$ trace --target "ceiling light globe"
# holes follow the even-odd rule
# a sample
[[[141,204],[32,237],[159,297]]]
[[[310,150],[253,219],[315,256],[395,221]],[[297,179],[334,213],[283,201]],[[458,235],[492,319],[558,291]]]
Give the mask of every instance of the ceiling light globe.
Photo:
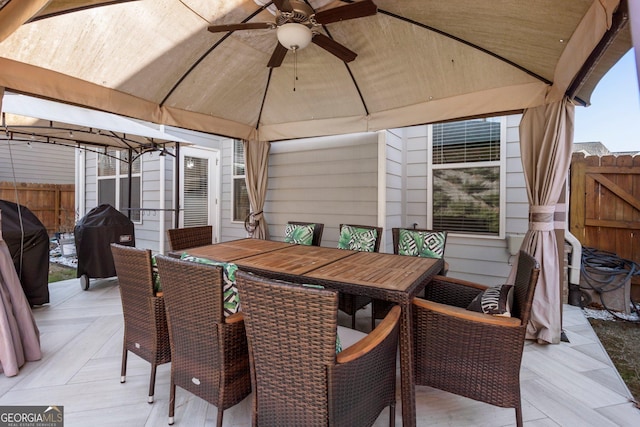
[[[296,23],[287,23],[277,28],[277,37],[280,44],[290,50],[297,50],[304,49],[311,42],[312,34],[311,29],[302,24]]]

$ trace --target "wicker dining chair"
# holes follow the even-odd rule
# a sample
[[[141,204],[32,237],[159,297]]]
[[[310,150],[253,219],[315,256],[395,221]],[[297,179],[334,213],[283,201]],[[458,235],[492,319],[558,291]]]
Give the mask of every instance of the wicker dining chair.
[[[167,230],[168,239],[170,244],[171,250],[176,251],[212,244],[212,236],[213,228],[210,224],[206,226],[201,226],[177,228]]]
[[[362,245],[356,244],[350,244],[347,237],[343,232],[345,227],[349,227],[352,229],[359,229],[373,231],[375,235],[374,240],[367,249],[371,252],[379,252],[383,230],[381,227],[361,225],[344,224],[340,224],[339,229],[340,234],[339,247],[344,249],[363,250]],[[373,301],[370,297],[340,293],[339,304],[339,309],[345,313],[351,316],[351,326],[354,330],[356,327],[356,312]]]
[[[411,228],[392,228],[393,253],[402,255],[435,258],[443,258],[446,245],[448,231],[440,231],[427,229]],[[391,303],[381,300],[374,299],[371,306],[372,315],[371,318],[372,323],[371,328],[374,329],[376,320],[383,318],[391,307]],[[449,267],[448,263],[445,261],[443,269],[439,274],[446,277]]]
[[[169,425],[173,424],[175,411],[176,391],[177,386],[199,397],[216,406],[218,410],[217,427],[222,425],[224,411],[242,401],[251,391],[250,373],[247,343],[243,318],[240,311],[225,318],[223,296],[223,267],[185,261],[170,257],[157,255],[158,268],[162,283],[166,307],[172,356],[169,413]]]
[[[148,402],[153,404],[157,365],[171,362],[171,355],[168,330],[163,297],[155,295],[152,274],[151,251],[112,243],[111,250],[120,289],[124,322],[123,351],[121,369],[121,383],[126,382],[127,357],[129,351],[137,355],[151,364],[151,369]]]
[[[338,294],[334,291],[276,281],[240,271],[236,275],[248,336],[253,396],[253,426],[299,426],[318,425],[341,426],[371,426],[385,407],[389,406],[389,424],[394,426],[395,412],[396,359],[399,327],[400,308],[396,306],[372,333],[336,354]]]
[[[537,260],[520,250],[513,292],[513,304],[510,317],[502,317],[469,310],[471,304],[487,287],[474,283],[438,275],[427,288],[426,300],[415,298],[413,309],[415,385],[425,385],[501,407],[515,408],[517,425],[522,427],[522,416],[520,386],[520,369],[526,329],[530,316],[533,297],[539,273]]]
[[[288,226],[306,226],[313,225],[313,234],[311,244],[313,246],[320,246],[324,227],[324,224],[320,223],[306,222],[292,221],[288,221]],[[285,235],[285,241],[287,241],[287,237]]]

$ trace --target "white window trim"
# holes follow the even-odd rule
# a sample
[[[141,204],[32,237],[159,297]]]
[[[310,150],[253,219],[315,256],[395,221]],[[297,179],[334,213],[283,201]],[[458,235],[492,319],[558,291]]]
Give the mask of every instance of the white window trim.
[[[499,166],[500,170],[499,203],[499,230],[498,234],[494,236],[470,233],[452,232],[448,234],[452,236],[479,239],[500,240],[504,240],[505,236],[506,214],[506,170],[507,166],[506,159],[507,131],[507,117],[503,115],[500,119],[500,161],[484,162],[462,163],[451,163],[440,165],[433,165],[433,125],[427,125],[427,131],[428,145],[427,162],[427,228],[433,228],[433,170],[467,167],[476,167]]]
[[[100,176],[99,167],[100,167],[99,163],[102,154],[100,152],[96,157],[96,202],[100,201],[100,186],[98,182],[101,180],[112,179],[116,179],[115,188],[115,198],[116,204],[115,208],[120,212],[120,180],[123,178],[128,178],[128,174],[120,174],[120,167],[122,163],[120,159],[121,154],[125,151],[120,150],[117,152],[116,171],[116,175]],[[141,155],[140,158],[140,173],[131,173],[132,178],[140,177],[140,204],[142,207],[143,195],[142,191],[143,187],[143,179],[142,175],[143,171],[143,160]],[[139,220],[131,219],[132,223],[139,225],[143,223],[143,216],[141,211]],[[136,154],[134,151],[133,153],[134,157]]]
[[[235,200],[235,179],[244,179],[246,184],[246,161],[243,155],[243,162],[245,173],[244,175],[236,175],[235,172],[236,146],[236,142],[240,142],[242,144],[241,140],[232,139],[231,162],[231,186],[230,190],[231,196],[230,222],[233,224],[244,224],[244,219],[240,220],[235,220],[235,207],[236,209]]]

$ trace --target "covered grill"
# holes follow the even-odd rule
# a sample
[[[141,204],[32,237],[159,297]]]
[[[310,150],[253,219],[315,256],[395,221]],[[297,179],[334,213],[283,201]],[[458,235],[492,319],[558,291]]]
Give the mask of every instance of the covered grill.
[[[2,215],[1,231],[10,253],[27,300],[32,305],[40,305],[49,303],[48,274],[49,262],[49,237],[46,228],[33,212],[26,207],[6,200],[0,200],[0,211]]]
[[[74,235],[78,262],[77,269],[77,275],[80,279],[82,289],[89,290],[89,278],[103,278],[115,276],[116,272],[111,252],[110,243],[116,243],[128,246],[135,246],[135,234],[133,222],[126,216],[107,203],[94,208],[78,221],[74,230]]]

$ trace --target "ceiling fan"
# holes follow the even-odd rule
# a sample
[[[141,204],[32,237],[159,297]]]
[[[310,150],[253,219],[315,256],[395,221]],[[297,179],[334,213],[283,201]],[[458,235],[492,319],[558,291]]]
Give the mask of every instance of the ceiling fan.
[[[237,23],[239,24],[213,25],[208,27],[209,32],[228,32],[241,30],[264,29],[276,29],[279,42],[274,51],[267,66],[273,68],[281,65],[288,50],[296,51],[304,48],[311,42],[324,49],[345,62],[351,62],[356,58],[357,54],[331,38],[319,32],[318,28],[324,25],[341,21],[375,15],[377,11],[377,7],[372,0],[360,0],[316,13],[310,5],[300,0],[273,0],[272,3],[277,9],[275,22]]]

